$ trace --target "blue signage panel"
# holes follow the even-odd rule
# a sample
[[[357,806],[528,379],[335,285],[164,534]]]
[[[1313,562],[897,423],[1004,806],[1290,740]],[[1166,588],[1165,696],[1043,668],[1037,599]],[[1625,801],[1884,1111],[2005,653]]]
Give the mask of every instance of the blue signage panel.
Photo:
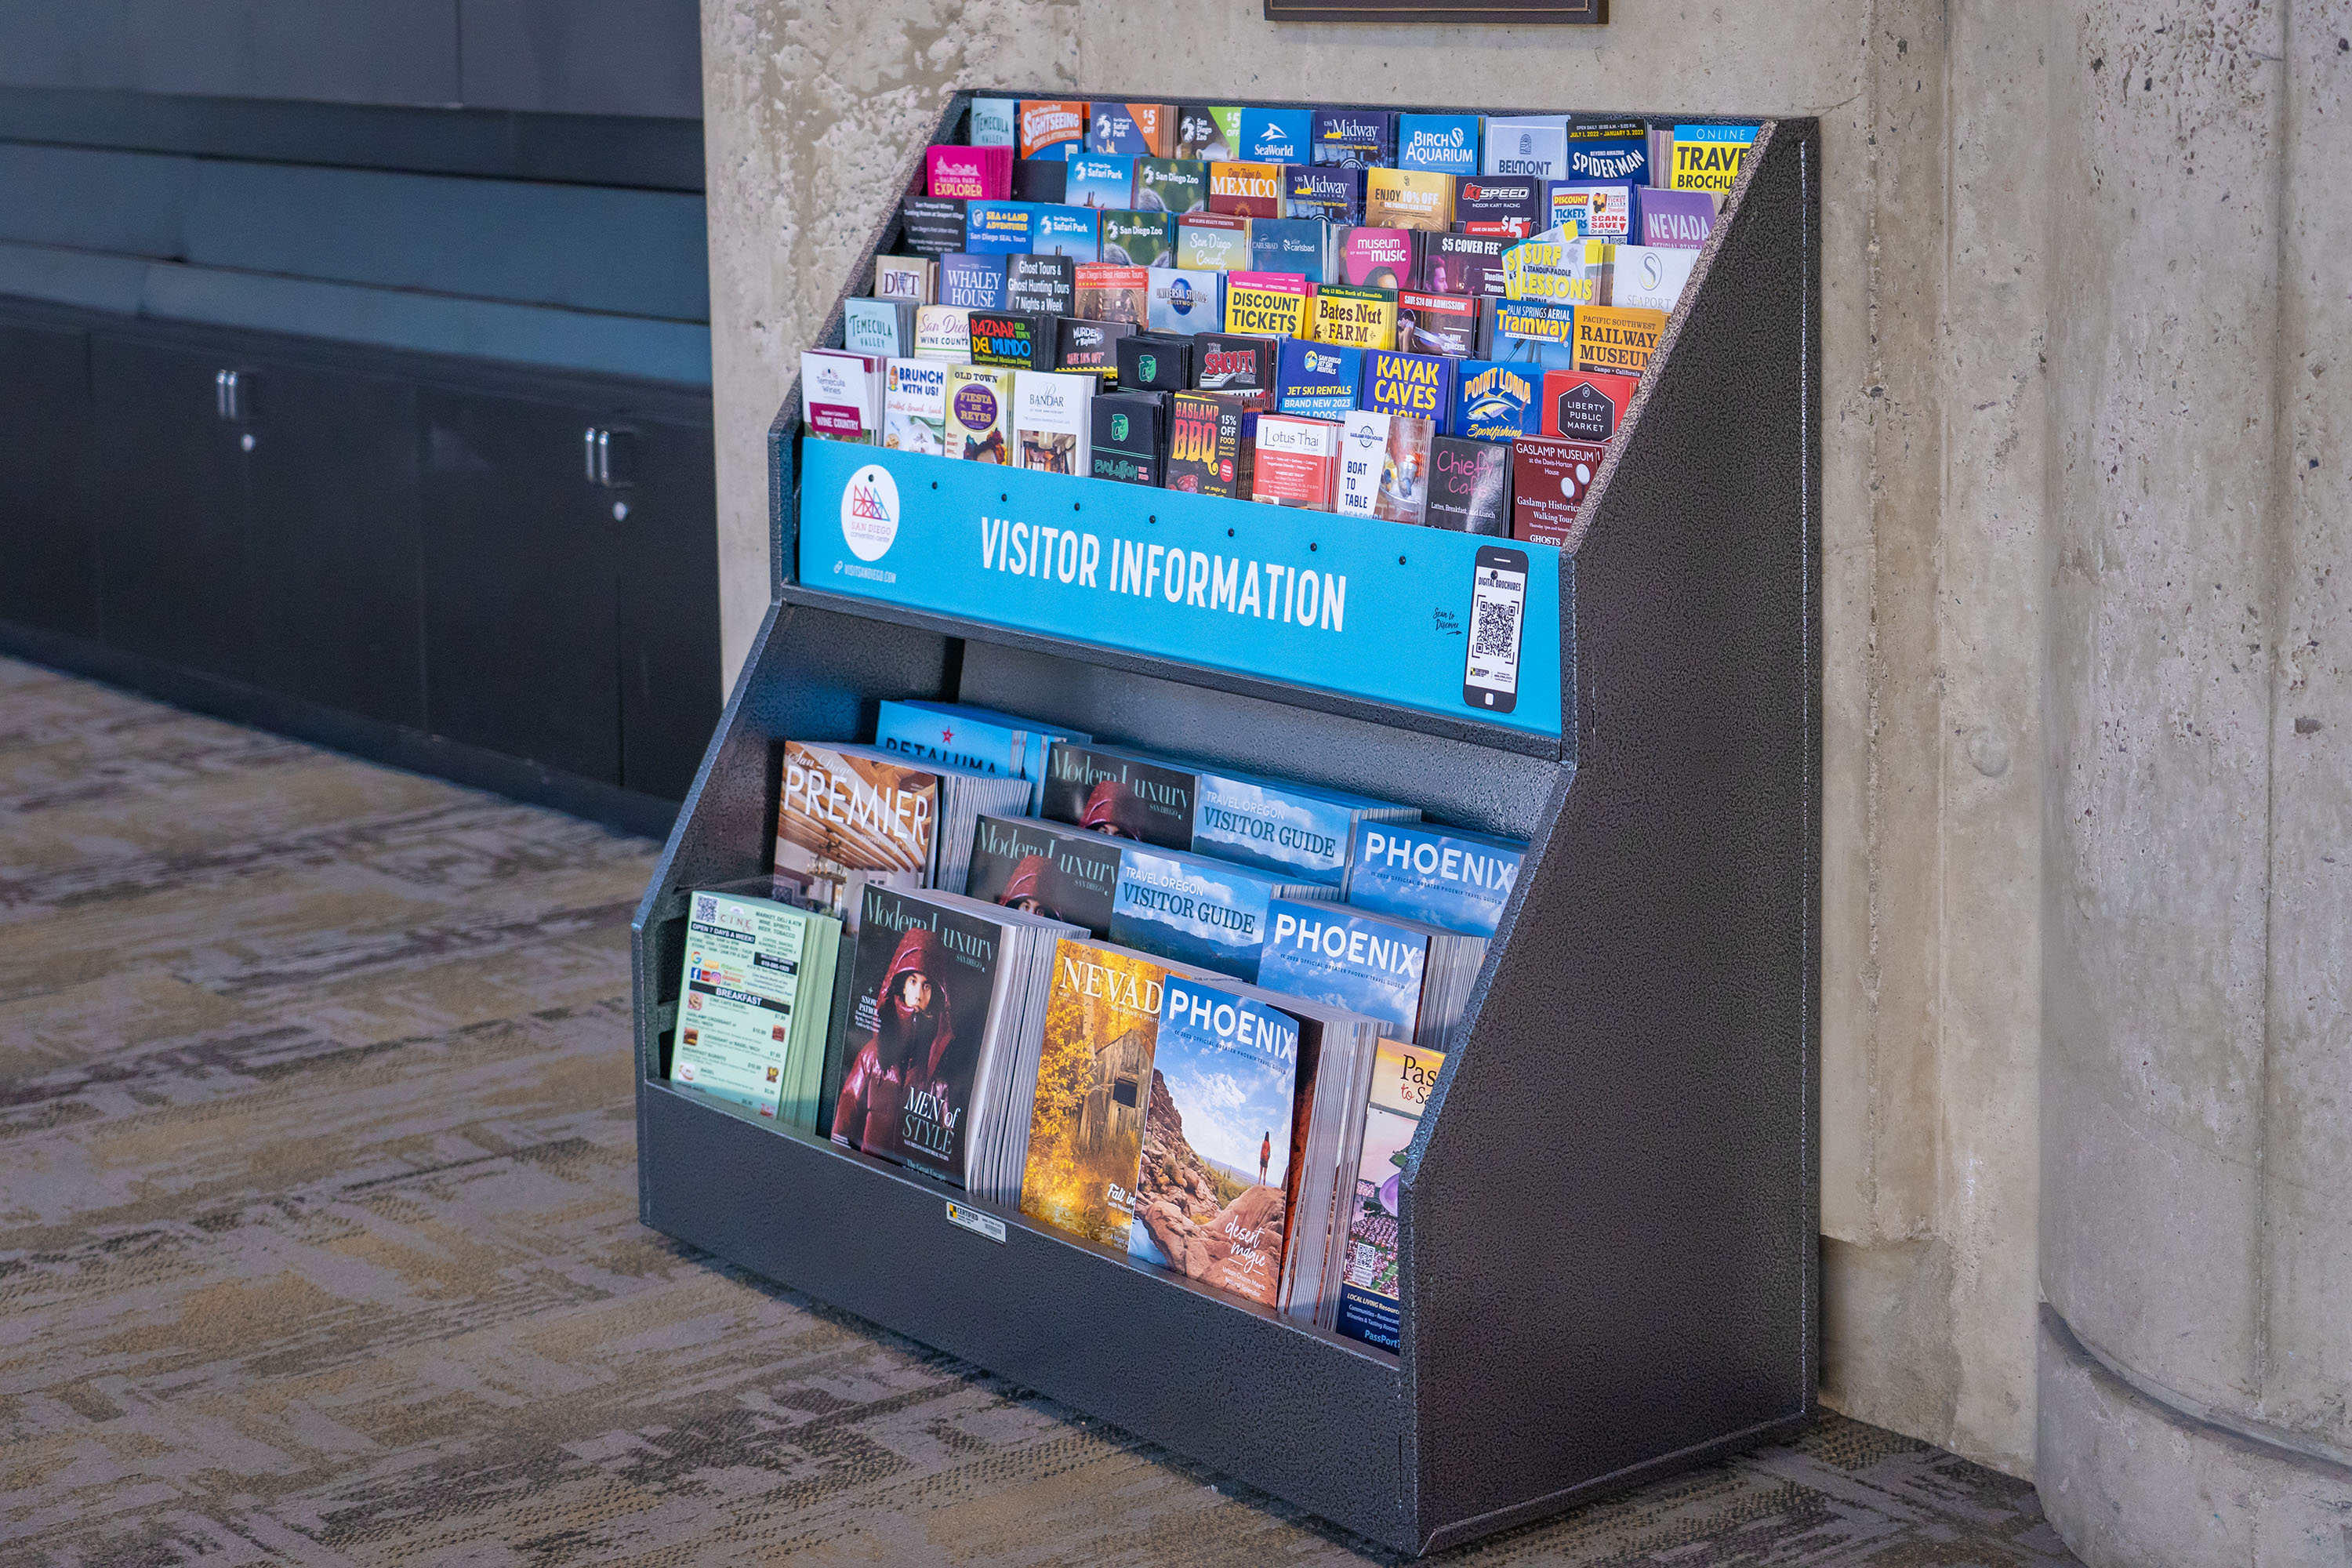
[[[798,574],[804,585],[1554,736],[1560,731],[1559,552],[1555,547],[811,438],[803,444]]]

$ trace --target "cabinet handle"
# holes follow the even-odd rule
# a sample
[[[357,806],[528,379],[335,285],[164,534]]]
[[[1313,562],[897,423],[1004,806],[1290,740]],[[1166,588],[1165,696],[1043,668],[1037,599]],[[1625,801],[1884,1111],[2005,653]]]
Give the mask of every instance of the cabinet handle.
[[[226,423],[249,423],[253,416],[254,379],[249,374],[231,369],[220,369],[215,373],[215,410],[218,418]]]
[[[592,426],[583,433],[585,479],[592,485],[606,489],[620,489],[634,483],[635,437],[631,432]]]

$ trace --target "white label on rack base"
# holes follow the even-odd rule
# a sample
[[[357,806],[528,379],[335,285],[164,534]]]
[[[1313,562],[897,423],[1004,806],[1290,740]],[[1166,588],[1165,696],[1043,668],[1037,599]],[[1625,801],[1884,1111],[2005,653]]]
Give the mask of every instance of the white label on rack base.
[[[1005,1243],[1007,1237],[1006,1226],[1000,1218],[950,1200],[945,1204],[946,1216],[949,1222],[1000,1244]]]

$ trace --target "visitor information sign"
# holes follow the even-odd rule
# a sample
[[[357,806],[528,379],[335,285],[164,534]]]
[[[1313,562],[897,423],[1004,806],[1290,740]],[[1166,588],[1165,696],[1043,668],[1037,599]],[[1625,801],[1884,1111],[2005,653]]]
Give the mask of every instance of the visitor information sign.
[[[798,572],[803,585],[1553,736],[1560,731],[1561,552],[1549,546],[810,438],[803,444]]]

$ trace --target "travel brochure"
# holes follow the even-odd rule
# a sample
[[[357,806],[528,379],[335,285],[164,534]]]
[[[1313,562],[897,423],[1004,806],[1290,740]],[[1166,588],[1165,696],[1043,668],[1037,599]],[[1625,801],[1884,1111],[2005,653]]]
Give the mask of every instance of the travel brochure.
[[[1678,309],[1761,127],[1586,114],[1492,116],[1356,108],[982,99],[974,100],[960,142],[932,146],[864,296],[845,303],[841,343],[808,350],[802,374],[804,429],[823,438],[1559,546],[1572,544],[1582,507],[1647,364]],[[986,384],[972,394],[987,416],[960,428],[938,370],[895,369],[921,361],[1067,378],[1069,385]]]
[[[1392,1350],[1401,1328],[1393,1265],[1405,1149],[1516,887],[1524,845],[1425,820],[1410,805],[1118,744],[1033,717],[952,702],[908,698],[881,704],[872,743],[788,738],[777,751],[774,869],[764,879],[688,892],[687,947],[665,1074],[674,1086],[745,1116],[887,1163],[1211,1290]]]

